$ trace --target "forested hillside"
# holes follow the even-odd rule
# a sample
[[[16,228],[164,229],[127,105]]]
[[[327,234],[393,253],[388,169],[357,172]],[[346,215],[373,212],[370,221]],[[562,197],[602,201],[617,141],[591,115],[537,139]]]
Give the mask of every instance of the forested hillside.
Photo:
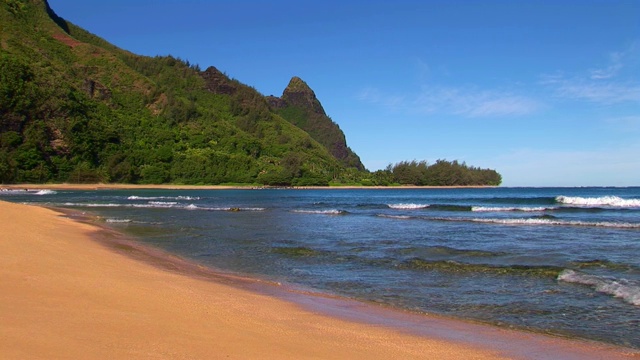
[[[133,54],[118,48],[55,15],[45,1],[3,0],[0,7],[2,27],[0,45],[0,174],[2,182],[37,182],[58,181],[81,182],[174,183],[259,183],[280,185],[301,184],[322,185],[339,178],[346,167],[310,135],[273,112],[264,97],[252,88],[230,79],[213,68],[204,71],[186,61],[171,56],[150,58]]]
[[[366,171],[358,156],[347,145],[344,133],[326,114],[310,87],[295,76],[280,98],[264,96],[251,87],[232,79],[212,66],[205,69],[174,56],[152,57],[140,56],[118,48],[56,15],[45,0],[0,0],[0,183],[89,182],[213,184],[234,183],[276,185],[386,184],[386,179]],[[404,178],[398,177],[388,183],[403,184]]]
[[[340,130],[339,126],[328,117],[320,102],[311,88],[301,79],[297,77],[293,77],[280,98],[269,96],[267,99],[276,112],[284,118],[307,132],[316,140],[328,149],[332,155],[341,161],[344,166],[349,167],[354,167],[360,170],[365,169],[359,158],[347,145],[344,133]]]

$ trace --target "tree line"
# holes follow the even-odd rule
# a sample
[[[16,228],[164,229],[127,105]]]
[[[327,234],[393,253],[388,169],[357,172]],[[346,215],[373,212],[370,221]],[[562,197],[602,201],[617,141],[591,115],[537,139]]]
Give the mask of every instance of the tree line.
[[[430,165],[425,161],[403,161],[393,164],[389,164],[386,169],[374,172],[368,182],[372,185],[379,185],[384,186],[396,184],[401,185],[432,186],[497,186],[501,184],[502,178],[498,172],[492,169],[485,169],[468,165],[464,162],[460,163],[457,160],[451,161],[440,159]]]
[[[4,28],[0,54],[0,183],[41,183],[52,182],[95,183],[256,184],[281,186],[328,185],[498,185],[502,178],[494,171],[441,160],[430,166],[423,161],[402,162],[372,173],[364,169],[358,157],[346,145],[342,131],[330,118],[311,118],[312,112],[273,108],[264,96],[251,87],[219,74],[226,91],[211,91],[199,66],[171,56],[144,57],[123,50],[56,16],[51,23],[52,14],[38,7],[37,2],[0,2],[0,22]],[[50,28],[58,25],[66,34],[53,36]]]

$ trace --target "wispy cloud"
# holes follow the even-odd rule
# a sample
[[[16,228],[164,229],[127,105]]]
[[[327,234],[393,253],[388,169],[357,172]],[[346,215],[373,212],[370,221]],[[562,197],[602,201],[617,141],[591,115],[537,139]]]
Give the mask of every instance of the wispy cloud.
[[[378,104],[388,108],[394,109],[396,110],[405,107],[407,102],[404,96],[398,95],[386,94],[376,88],[372,87],[368,87],[362,90],[361,90],[357,97],[359,100],[367,102],[374,104]]]
[[[540,83],[551,88],[559,98],[582,100],[600,104],[608,105],[629,102],[640,102],[640,80],[635,72],[640,64],[640,45],[634,43],[623,51],[611,53],[608,62],[604,67],[591,69],[581,74],[576,74],[569,76],[563,74],[547,75],[542,75]]]
[[[428,113],[439,112],[444,112],[469,117],[488,117],[521,116],[533,113],[541,107],[540,103],[533,99],[528,97],[507,92],[488,90],[481,90],[458,88],[435,88],[429,87],[424,89],[414,102],[415,107],[420,111]]]
[[[610,63],[607,67],[598,69],[594,69],[590,70],[590,78],[596,80],[604,79],[608,79],[616,76],[619,72],[624,66],[623,61],[626,53],[617,52],[610,54]]]
[[[378,89],[368,88],[362,91],[359,96],[360,100],[381,105],[392,109],[405,111],[409,113],[436,114],[440,113],[457,115],[471,118],[517,116],[528,115],[538,110],[543,106],[537,101],[528,97],[504,91],[480,90],[469,88],[437,87],[423,87],[419,93],[408,96],[385,94]]]
[[[546,85],[550,85],[555,88],[556,95],[563,98],[578,99],[607,105],[628,102],[640,102],[640,84],[636,84],[628,82],[621,83],[611,82],[591,81],[579,78],[569,79],[562,78],[554,80],[542,82]]]

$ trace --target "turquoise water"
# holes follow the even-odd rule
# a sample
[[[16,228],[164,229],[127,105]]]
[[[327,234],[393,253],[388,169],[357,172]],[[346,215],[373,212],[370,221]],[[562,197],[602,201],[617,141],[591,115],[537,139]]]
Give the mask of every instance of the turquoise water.
[[[596,340],[640,349],[640,188],[496,188],[492,189],[358,189],[294,190],[290,189],[246,190],[2,191],[0,199],[77,209],[97,215],[109,225],[146,243],[169,251],[216,269],[287,283],[313,290],[382,304],[423,313],[435,313],[546,333]]]

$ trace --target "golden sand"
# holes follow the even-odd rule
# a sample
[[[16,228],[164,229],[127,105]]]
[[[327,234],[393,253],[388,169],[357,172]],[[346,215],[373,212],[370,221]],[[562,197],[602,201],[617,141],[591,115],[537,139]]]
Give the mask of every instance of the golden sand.
[[[88,224],[74,221],[53,210],[32,206],[0,202],[0,359],[325,359],[493,359],[510,357],[499,349],[413,335],[388,328],[326,316],[283,300],[228,284],[200,278],[142,261],[106,246],[93,237],[100,229]],[[587,347],[584,353],[609,358],[638,358],[615,349],[599,349],[595,353]]]
[[[106,184],[102,183],[92,184],[80,184],[63,183],[59,184],[22,184],[2,185],[1,188],[14,190],[35,189],[74,190],[97,190],[120,189],[162,189],[185,190],[215,190],[238,189],[270,188],[269,187],[246,185],[190,185],[168,184],[122,184],[118,183]],[[417,189],[468,188],[486,188],[494,186],[417,186],[411,185],[391,186],[356,186],[347,185],[343,186],[317,186],[289,187],[293,189]]]

